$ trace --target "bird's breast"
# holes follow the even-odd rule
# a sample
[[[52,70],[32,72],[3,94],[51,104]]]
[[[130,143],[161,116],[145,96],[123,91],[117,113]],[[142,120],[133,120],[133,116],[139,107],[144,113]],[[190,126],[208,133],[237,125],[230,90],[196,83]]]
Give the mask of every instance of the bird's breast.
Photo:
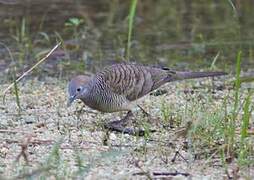
[[[130,102],[123,96],[111,93],[109,94],[105,92],[102,92],[98,94],[95,91],[94,94],[91,96],[87,98],[83,99],[81,99],[84,103],[85,104],[91,108],[102,112],[111,112],[124,111],[128,111],[132,109],[132,106]]]

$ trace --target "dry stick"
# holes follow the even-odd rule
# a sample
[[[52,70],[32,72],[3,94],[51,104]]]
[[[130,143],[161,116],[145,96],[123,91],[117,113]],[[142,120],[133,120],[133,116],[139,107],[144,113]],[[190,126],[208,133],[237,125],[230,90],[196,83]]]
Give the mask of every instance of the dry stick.
[[[16,133],[29,134],[27,133],[31,134],[31,132],[26,132],[21,130],[11,129],[0,129],[0,133]],[[43,132],[44,131],[40,131],[36,130],[38,131],[33,131],[33,133],[39,132]]]
[[[50,140],[52,139],[46,140],[34,139],[30,141],[29,140],[29,144],[36,145],[52,145],[57,142],[54,140]],[[9,139],[4,138],[0,138],[0,142],[5,142],[9,144],[17,144],[21,146],[22,144],[19,140]],[[74,149],[73,146],[69,145],[63,145],[59,148],[62,149]],[[100,145],[96,142],[90,141],[84,141],[89,144],[98,145],[98,146]],[[84,147],[81,146],[81,147],[77,149],[89,149],[89,147]]]
[[[45,57],[44,57],[40,60],[27,71],[24,73],[17,79],[11,84],[3,91],[3,104],[5,101],[5,96],[7,91],[14,86],[14,84],[19,82],[21,79],[27,75],[34,69],[44,61],[58,48],[61,43],[60,41],[57,45],[55,45],[53,49],[51,49],[49,53],[47,53]]]
[[[35,139],[31,141],[30,140],[29,144],[36,145],[51,145],[55,143],[55,141],[53,140],[45,140]],[[0,138],[1,143],[2,142],[5,142],[9,144],[15,144],[22,145],[19,140],[15,140],[11,139]]]
[[[174,157],[172,158],[171,162],[174,163],[177,157],[178,156],[182,158],[187,164],[188,162],[188,160],[184,158],[184,156],[177,150],[175,153]]]
[[[16,161],[19,161],[21,156],[22,157],[23,157],[27,165],[29,163],[27,150],[28,148],[28,146],[31,140],[33,135],[31,134],[27,136],[25,140],[21,143],[19,144],[21,148],[21,151],[16,158]]]
[[[156,176],[176,176],[180,175],[185,176],[190,176],[190,174],[189,173],[181,172],[175,171],[177,172],[153,172],[153,175]]]

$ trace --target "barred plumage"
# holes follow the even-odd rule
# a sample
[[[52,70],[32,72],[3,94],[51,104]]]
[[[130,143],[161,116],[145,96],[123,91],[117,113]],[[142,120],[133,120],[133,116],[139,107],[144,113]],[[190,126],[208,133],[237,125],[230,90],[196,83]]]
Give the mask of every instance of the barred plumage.
[[[133,106],[132,102],[142,97],[166,83],[171,81],[194,78],[206,77],[210,77],[224,75],[227,73],[221,72],[187,72],[173,71],[167,68],[162,68],[146,66],[142,65],[130,64],[114,64],[116,65],[107,66],[101,71],[97,73],[92,77],[77,76],[72,79],[69,84],[69,104],[76,99],[81,99],[85,104],[94,109],[105,112],[123,111],[127,111],[132,110]]]

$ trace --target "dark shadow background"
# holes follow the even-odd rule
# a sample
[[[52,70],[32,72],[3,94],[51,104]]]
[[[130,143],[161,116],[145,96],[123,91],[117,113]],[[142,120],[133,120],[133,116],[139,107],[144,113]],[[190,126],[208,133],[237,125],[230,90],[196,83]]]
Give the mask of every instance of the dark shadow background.
[[[128,14],[131,1],[119,0],[98,0],[94,1],[84,0],[24,0],[0,0],[0,34],[1,42],[9,47],[14,58],[13,62],[4,47],[0,46],[0,74],[11,74],[13,66],[17,67],[17,72],[21,73],[34,63],[59,41],[63,41],[63,46],[56,51],[33,75],[39,75],[47,73],[49,75],[63,76],[80,73],[87,71],[95,71],[106,64],[123,61],[127,41],[128,21]],[[241,49],[243,53],[243,68],[248,69],[254,67],[254,32],[254,0],[248,0],[223,1],[217,0],[192,0],[188,1],[180,0],[139,0],[134,25],[130,60],[146,64],[159,64],[173,67],[177,69],[209,69],[216,56],[215,69],[233,69],[237,52]],[[78,20],[78,25],[69,25],[71,17]]]

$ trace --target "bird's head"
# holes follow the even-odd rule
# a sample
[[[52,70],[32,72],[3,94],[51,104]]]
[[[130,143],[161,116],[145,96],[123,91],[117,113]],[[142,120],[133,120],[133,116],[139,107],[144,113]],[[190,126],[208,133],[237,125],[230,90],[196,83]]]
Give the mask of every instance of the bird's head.
[[[74,100],[79,99],[81,99],[85,94],[87,92],[88,86],[87,86],[89,81],[91,80],[91,76],[85,75],[80,75],[71,79],[71,80],[68,85],[68,99],[67,106],[70,106]]]

